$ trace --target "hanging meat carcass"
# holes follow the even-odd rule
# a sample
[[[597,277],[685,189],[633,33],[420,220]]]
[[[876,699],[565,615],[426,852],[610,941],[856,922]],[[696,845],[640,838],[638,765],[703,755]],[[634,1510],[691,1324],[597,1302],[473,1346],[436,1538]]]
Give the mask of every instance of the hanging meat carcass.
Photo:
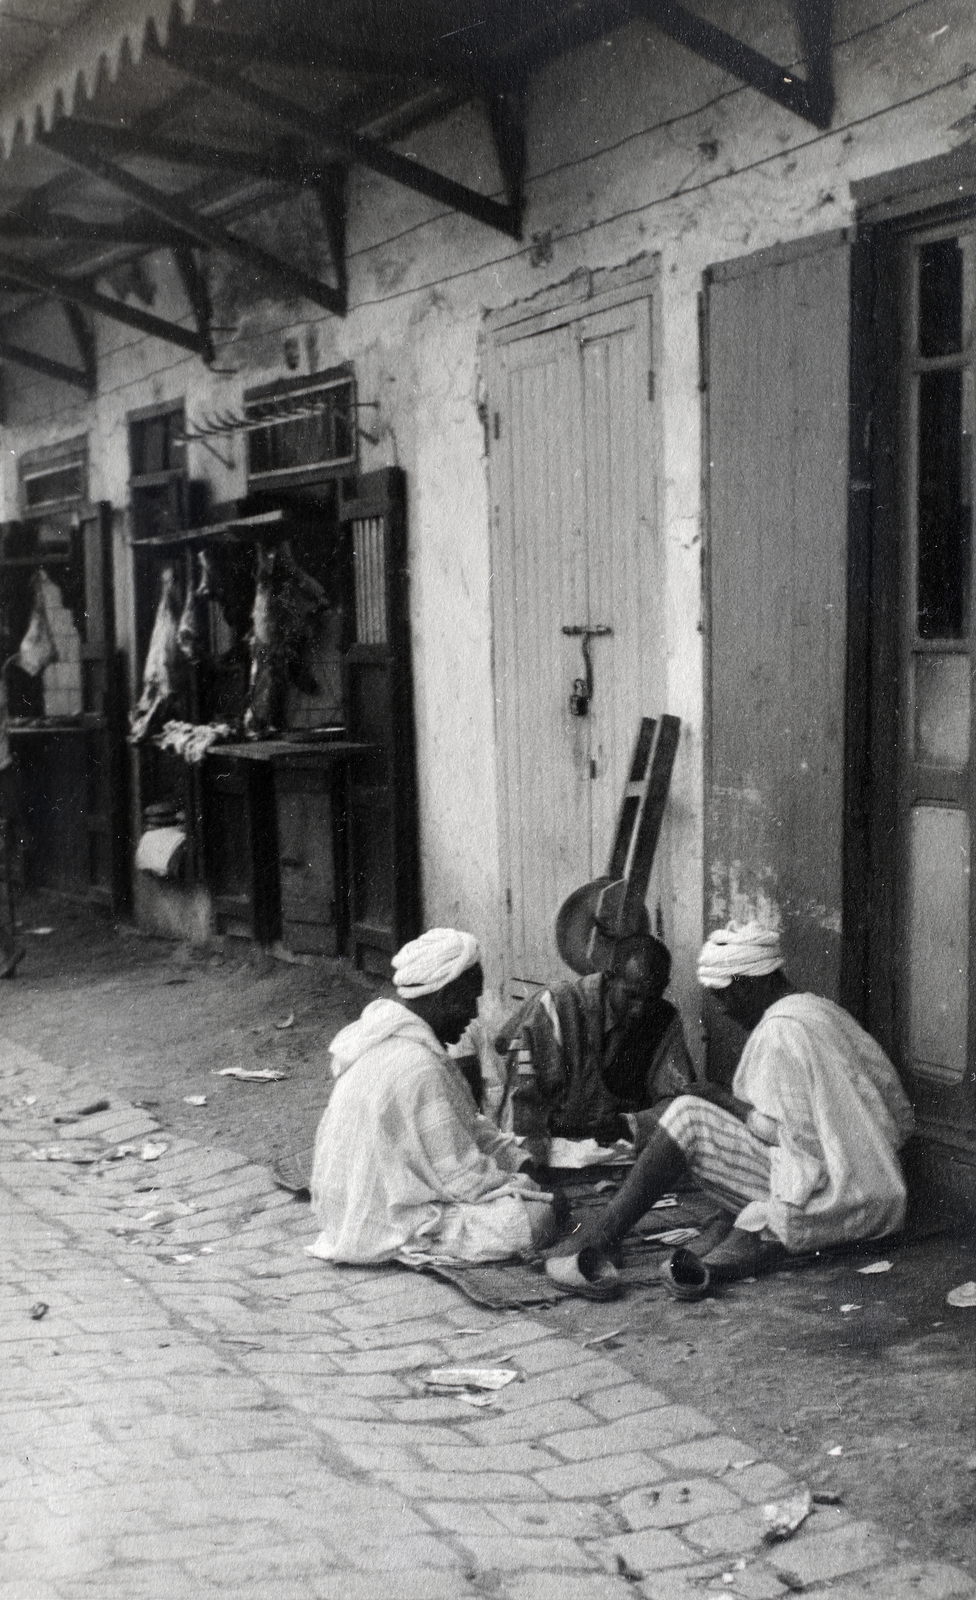
[[[255,738],[278,727],[283,706],[284,676],[278,668],[280,653],[280,622],[273,588],[274,554],[258,544],[256,556],[255,592],[251,616],[252,625],[247,639],[251,660],[247,703],[243,723],[245,736]]]
[[[172,566],[166,566],[161,573],[161,591],[144,667],[142,696],[130,716],[129,743],[136,744],[143,742],[156,725],[160,722],[174,695],[174,674],[180,659],[178,636],[180,613],[175,571]]]
[[[318,685],[308,668],[306,657],[314,619],[328,606],[326,593],[322,585],[298,565],[287,542],[275,549],[257,548],[255,595],[252,611],[252,625],[248,640],[251,658],[247,709],[244,718],[244,733],[251,739],[270,734],[284,725],[288,681],[307,694],[317,693]]]
[[[319,690],[319,685],[308,665],[308,653],[314,630],[314,623],[329,606],[325,588],[296,562],[289,543],[285,541],[277,551],[281,585],[279,590],[282,618],[283,647],[288,675],[292,683],[305,695],[315,695]]]
[[[177,640],[179,648],[184,657],[193,664],[199,661],[207,645],[209,633],[209,602],[215,595],[213,574],[207,552],[201,549],[197,554],[198,578],[195,586],[188,586],[186,599],[178,625]]]
[[[31,677],[37,677],[45,668],[58,660],[58,652],[48,619],[44,595],[45,577],[43,570],[38,570],[33,577],[33,604],[27,630],[18,651],[13,658],[13,663]]]

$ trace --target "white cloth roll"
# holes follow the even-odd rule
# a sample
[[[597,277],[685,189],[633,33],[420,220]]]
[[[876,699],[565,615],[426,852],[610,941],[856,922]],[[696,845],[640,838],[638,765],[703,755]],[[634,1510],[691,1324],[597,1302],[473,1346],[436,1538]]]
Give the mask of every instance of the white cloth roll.
[[[136,869],[162,878],[176,877],[182,864],[187,835],[183,828],[173,826],[161,828],[150,829],[143,833],[138,843],[135,860]]]

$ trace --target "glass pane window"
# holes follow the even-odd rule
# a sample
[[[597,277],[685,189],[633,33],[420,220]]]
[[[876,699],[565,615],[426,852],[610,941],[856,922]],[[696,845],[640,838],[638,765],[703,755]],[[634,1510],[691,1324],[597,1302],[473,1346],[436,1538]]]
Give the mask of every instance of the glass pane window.
[[[963,250],[958,239],[950,238],[924,243],[919,254],[918,317],[918,354],[924,358],[935,358],[956,353],[961,349],[963,330]]]
[[[67,501],[81,502],[85,497],[86,487],[85,463],[79,462],[44,472],[40,471],[23,475],[24,504],[28,511]]]
[[[969,921],[969,818],[962,811],[921,804],[910,811],[908,838],[908,899],[907,910],[909,1050],[915,1072],[948,1084],[960,1082],[965,1074],[968,1019]]]
[[[129,429],[130,455],[130,471],[133,478],[157,475],[164,472],[184,470],[185,464],[185,450],[183,436],[183,409],[179,407],[147,417],[140,417],[130,420]]]
[[[969,759],[970,741],[969,733],[971,709],[969,654],[946,655],[927,653],[917,657],[915,664],[915,726],[914,759],[922,764],[954,770],[964,770]]]
[[[918,491],[917,630],[922,639],[959,639],[967,633],[970,554],[969,453],[972,439],[964,425],[964,373],[958,369],[922,372],[918,380]],[[968,409],[970,384],[965,384]]]
[[[314,466],[331,467],[347,466],[354,463],[356,455],[355,415],[356,409],[354,380],[344,378],[327,384],[245,399],[245,413],[248,423],[248,472],[251,479],[287,474]]]

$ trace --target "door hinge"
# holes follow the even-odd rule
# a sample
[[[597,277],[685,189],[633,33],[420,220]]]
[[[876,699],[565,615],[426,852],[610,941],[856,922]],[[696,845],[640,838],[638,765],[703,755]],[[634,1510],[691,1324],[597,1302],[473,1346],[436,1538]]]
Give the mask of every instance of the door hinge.
[[[513,900],[511,888],[507,888],[505,892],[506,909],[509,914],[513,911]]]
[[[652,403],[655,399],[655,373],[652,367],[648,372],[648,400]]]
[[[496,410],[493,415],[493,436],[496,441],[500,439],[501,429],[501,424],[500,413]]]
[[[708,313],[707,301],[704,294],[699,292],[697,299],[698,339],[699,373],[698,386],[700,393],[707,393],[709,386]]]
[[[596,780],[597,776],[597,763],[595,758],[590,758],[589,766],[590,770],[590,780]]]

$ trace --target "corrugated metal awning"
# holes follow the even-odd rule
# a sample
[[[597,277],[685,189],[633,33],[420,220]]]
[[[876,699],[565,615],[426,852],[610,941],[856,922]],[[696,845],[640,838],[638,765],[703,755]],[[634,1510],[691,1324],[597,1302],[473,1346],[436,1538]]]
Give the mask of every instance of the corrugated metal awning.
[[[347,309],[346,188],[349,169],[360,168],[510,238],[521,239],[525,170],[525,111],[532,75],[554,57],[631,25],[661,33],[819,127],[830,123],[830,0],[778,0],[780,44],[785,12],[808,71],[800,75],[674,0],[404,0],[87,0],[0,0],[0,362],[16,363],[90,392],[98,386],[90,317],[108,317],[212,359],[210,290],[200,253],[232,256],[289,302],[310,301],[342,317]],[[477,187],[433,168],[400,147],[405,133],[468,103],[476,108],[486,141]],[[97,279],[159,248],[171,250],[185,287],[191,328],[96,288]],[[265,246],[250,217],[295,193],[317,212],[313,257],[307,266],[274,237]],[[47,299],[63,304],[80,361],[24,343],[14,323],[23,310]],[[778,7],[770,0],[754,0],[758,38]]]
[[[49,129],[58,115],[70,115],[83,100],[91,97],[101,76],[114,80],[123,59],[141,60],[148,29],[152,26],[161,42],[165,42],[174,15],[190,24],[198,10],[209,10],[216,0],[109,0],[93,8],[87,0],[48,0],[32,6],[29,18],[25,18],[23,4],[8,9],[7,0],[0,0],[0,157],[8,157],[18,143],[30,143],[38,127]]]

